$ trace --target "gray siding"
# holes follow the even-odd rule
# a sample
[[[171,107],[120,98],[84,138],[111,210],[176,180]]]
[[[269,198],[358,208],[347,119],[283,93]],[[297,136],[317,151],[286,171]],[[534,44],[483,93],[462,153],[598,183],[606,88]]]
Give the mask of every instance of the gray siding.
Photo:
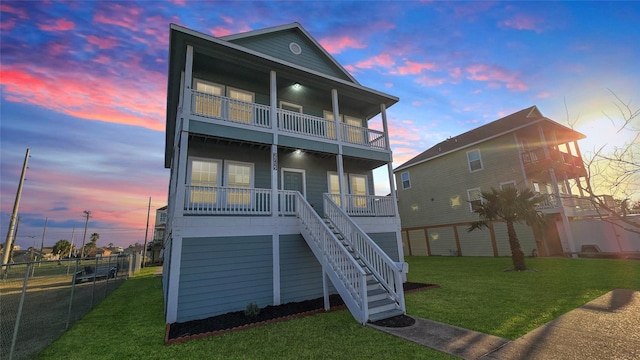
[[[427,233],[432,256],[433,255],[452,256],[457,250],[454,232],[452,227],[442,227],[440,228],[428,229]]]
[[[494,256],[491,241],[491,234],[488,229],[478,230],[471,232],[467,231],[468,226],[458,226],[457,229],[460,243],[461,253],[462,256]]]
[[[349,80],[339,69],[336,65],[331,62],[314,44],[298,31],[294,29],[234,40],[232,42],[259,52],[265,54],[308,68],[336,77],[346,80]],[[302,47],[302,53],[298,55],[293,54],[289,49],[289,44],[294,41]]]
[[[478,188],[488,191],[491,187],[498,188],[501,182],[516,181],[519,185],[523,185],[523,176],[518,152],[513,135],[506,135],[477,146],[461,150],[408,169],[411,180],[411,189],[402,190],[400,175],[403,171],[396,173],[396,181],[399,185],[398,194],[399,201],[398,206],[403,228],[451,224],[474,221],[478,220],[478,216],[470,211],[467,195],[467,189]],[[483,165],[483,171],[469,172],[466,152],[475,148],[480,149]]]
[[[272,266],[272,236],[249,236],[247,237],[227,237],[187,238],[183,239],[178,298],[177,322],[182,322],[197,319],[202,319],[233,311],[243,310],[248,304],[253,302],[262,307],[272,304],[273,295]]]
[[[530,227],[524,224],[515,224],[515,229],[523,252],[525,256],[531,256],[534,249],[538,249],[537,248],[533,231]],[[499,256],[511,256],[511,250],[508,241],[508,237],[506,223],[502,222],[494,222],[494,226]]]
[[[389,232],[385,233],[368,233],[369,237],[384,251],[386,252],[389,257],[395,261],[404,261],[404,259],[399,259],[397,240],[395,232]]]
[[[280,235],[280,269],[281,303],[302,301],[317,298],[323,296],[322,278],[322,267],[309,248],[302,236],[298,235]]]

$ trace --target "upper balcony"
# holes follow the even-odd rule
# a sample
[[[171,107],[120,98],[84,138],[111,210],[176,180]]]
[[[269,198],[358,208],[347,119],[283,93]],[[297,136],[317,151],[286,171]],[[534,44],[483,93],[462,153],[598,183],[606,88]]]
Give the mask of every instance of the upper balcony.
[[[539,147],[531,150],[527,150],[521,153],[522,158],[525,168],[525,170],[528,174],[542,172],[546,171],[551,168],[560,173],[566,173],[568,177],[574,178],[586,176],[586,171],[583,162],[581,158],[568,153],[557,150],[552,148],[548,149],[549,157],[545,157],[545,153],[543,148]]]
[[[335,144],[339,142],[352,146],[375,150],[387,151],[389,147],[384,132],[368,128],[335,121],[299,112],[277,108],[276,113],[277,124],[272,124],[271,116],[272,110],[270,106],[236,100],[228,97],[209,94],[192,90],[191,95],[191,115],[196,116],[202,121],[221,124],[228,126],[249,129],[269,133],[276,131],[296,137],[307,138]],[[339,125],[340,139],[336,129]]]

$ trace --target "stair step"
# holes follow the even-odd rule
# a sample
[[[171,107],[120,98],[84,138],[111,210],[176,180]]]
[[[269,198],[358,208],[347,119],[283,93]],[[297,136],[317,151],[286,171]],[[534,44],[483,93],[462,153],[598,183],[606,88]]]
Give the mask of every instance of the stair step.
[[[369,322],[373,322],[401,315],[404,315],[404,311],[403,311],[399,309],[392,309],[386,311],[374,314],[370,314],[369,318]]]
[[[373,314],[380,313],[385,311],[394,309],[398,309],[398,305],[392,300],[388,298],[378,300],[371,302],[368,304],[369,310],[369,314]]]
[[[387,291],[380,287],[377,288],[369,291],[368,290],[367,297],[368,301],[371,302],[387,298],[389,297]]]

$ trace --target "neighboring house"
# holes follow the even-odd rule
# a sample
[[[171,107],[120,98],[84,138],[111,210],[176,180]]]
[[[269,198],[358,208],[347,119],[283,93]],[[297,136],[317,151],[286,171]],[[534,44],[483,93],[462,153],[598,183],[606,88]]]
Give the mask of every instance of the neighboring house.
[[[183,322],[245,309],[252,302],[261,307],[318,298],[338,292],[358,322],[364,322],[405,313],[402,283],[405,270],[395,196],[374,196],[372,169],[386,167],[390,183],[393,177],[385,109],[399,101],[396,97],[362,86],[297,23],[217,38],[172,24],[170,34],[165,167],[171,168],[164,250],[164,293],[167,324]],[[369,127],[370,120],[382,125],[375,129]]]
[[[163,253],[162,251],[163,247],[165,230],[167,214],[167,206],[163,206],[163,207],[156,209],[155,223],[154,228],[154,235],[153,239],[147,246],[147,262],[152,263],[158,263],[162,261],[162,257]]]
[[[480,192],[511,186],[532,188],[535,192],[550,194],[549,201],[540,207],[548,219],[547,227],[536,235],[527,225],[517,225],[517,232],[525,255],[554,256],[578,251],[568,219],[595,214],[590,202],[580,195],[572,194],[585,179],[586,173],[577,140],[584,139],[584,135],[544,117],[535,105],[462,134],[450,138],[428,149],[395,169],[396,182],[398,186],[398,205],[402,223],[402,234],[405,253],[412,255],[479,256],[509,256],[510,252],[504,222],[494,222],[489,230],[468,232],[469,223],[480,219],[473,211],[473,203],[480,200]]]

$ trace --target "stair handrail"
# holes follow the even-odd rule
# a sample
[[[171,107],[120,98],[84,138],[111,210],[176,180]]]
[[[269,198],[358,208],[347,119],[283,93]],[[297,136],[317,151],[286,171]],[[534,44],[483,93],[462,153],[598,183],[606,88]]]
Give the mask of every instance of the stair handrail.
[[[403,283],[402,278],[403,264],[393,260],[347,215],[345,211],[341,208],[331,199],[330,194],[324,194],[324,214],[343,235],[354,251],[369,268],[374,276],[387,291],[390,295],[399,305],[404,312],[405,308]]]
[[[301,194],[298,192],[296,196],[296,209],[300,224],[301,233],[324,268],[328,267],[334,273],[328,273],[329,277],[340,294],[345,304],[356,319],[363,324],[368,321],[368,305],[367,294],[366,273],[340,241]]]

